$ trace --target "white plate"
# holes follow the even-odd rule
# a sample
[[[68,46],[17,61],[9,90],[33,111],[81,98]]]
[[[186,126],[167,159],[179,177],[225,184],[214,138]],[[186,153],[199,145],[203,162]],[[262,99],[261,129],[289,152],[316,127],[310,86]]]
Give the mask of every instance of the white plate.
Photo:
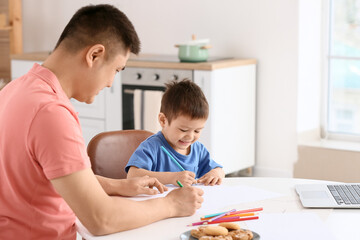
[[[191,234],[191,230],[187,231],[181,234],[180,236],[180,240],[197,240],[197,238],[192,237]],[[251,240],[258,240],[260,239],[260,235],[258,233],[254,232],[252,232],[253,234],[253,239]]]

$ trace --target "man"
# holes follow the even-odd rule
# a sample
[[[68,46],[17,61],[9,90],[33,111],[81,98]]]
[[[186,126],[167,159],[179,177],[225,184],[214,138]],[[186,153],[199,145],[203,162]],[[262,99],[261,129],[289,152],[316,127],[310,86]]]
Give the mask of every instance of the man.
[[[69,99],[74,98],[82,102],[91,103],[100,90],[106,87],[111,87],[115,74],[124,68],[131,52],[137,54],[140,49],[140,42],[132,24],[122,12],[110,5],[90,5],[78,10],[63,31],[54,50],[41,66],[37,64],[25,75],[9,83],[0,93],[0,239],[76,239],[75,214],[86,228],[96,236],[136,228],[169,217],[192,215],[201,205],[203,191],[192,187],[185,187],[171,192],[166,197],[138,202],[113,196],[131,196],[143,193],[154,194],[165,191],[166,187],[156,179],[147,177],[124,180],[115,180],[93,175],[91,169],[78,118]]]

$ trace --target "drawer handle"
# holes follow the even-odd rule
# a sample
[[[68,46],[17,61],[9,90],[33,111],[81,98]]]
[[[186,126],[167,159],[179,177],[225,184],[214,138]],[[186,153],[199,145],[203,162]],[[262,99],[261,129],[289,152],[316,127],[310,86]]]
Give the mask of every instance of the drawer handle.
[[[134,94],[134,90],[128,89],[124,89],[124,93],[128,94],[132,94],[133,95]]]

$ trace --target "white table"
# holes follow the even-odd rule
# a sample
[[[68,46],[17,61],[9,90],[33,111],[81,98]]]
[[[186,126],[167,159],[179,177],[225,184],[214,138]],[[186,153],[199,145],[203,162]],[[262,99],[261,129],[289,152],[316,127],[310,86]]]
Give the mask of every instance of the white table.
[[[294,239],[311,239],[322,240],[322,237],[318,237],[306,236],[308,225],[306,229],[302,228],[309,222],[314,222],[317,228],[314,227],[319,234],[325,232],[333,237],[329,239],[344,240],[350,239],[355,240],[360,239],[360,229],[358,226],[360,222],[360,209],[309,209],[303,208],[294,188],[294,184],[311,183],[318,183],[324,181],[287,178],[225,178],[221,188],[233,188],[244,187],[249,189],[247,197],[263,191],[265,196],[268,192],[270,195],[260,200],[258,195],[257,200],[244,202],[241,196],[234,194],[239,203],[228,205],[220,203],[215,198],[205,200],[217,205],[217,209],[212,209],[211,213],[226,211],[233,208],[240,209],[246,209],[260,207],[264,209],[259,215],[259,220],[255,220],[244,222],[238,222],[241,227],[256,231],[262,236],[261,240],[282,239],[296,240]],[[167,219],[136,229],[98,237],[92,236],[81,223],[77,221],[78,232],[87,240],[103,240],[122,239],[126,240],[139,239],[157,239],[176,240],[180,239],[180,234],[195,227],[186,227],[188,224],[199,221],[200,217],[206,214],[199,210],[195,215],[188,217]],[[283,237],[278,234],[269,234],[269,228],[282,228],[289,230],[293,236]],[[278,219],[283,226],[275,225],[278,223],[269,221],[270,218]],[[289,219],[290,223],[285,221],[281,223],[281,219]],[[271,194],[275,194],[272,198],[268,198]],[[298,236],[302,234],[303,232],[305,236]]]

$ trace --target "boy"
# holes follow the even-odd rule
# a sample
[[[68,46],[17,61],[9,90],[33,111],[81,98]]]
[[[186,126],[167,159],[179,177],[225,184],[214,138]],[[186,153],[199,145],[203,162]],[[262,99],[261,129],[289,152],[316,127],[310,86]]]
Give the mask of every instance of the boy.
[[[139,202],[113,196],[131,196],[139,194],[156,194],[155,186],[161,193],[166,189],[157,179],[147,177],[125,180],[110,179],[94,175],[91,169],[77,114],[68,99],[74,98],[82,102],[91,103],[100,90],[106,87],[111,87],[115,74],[124,68],[131,52],[137,54],[140,49],[140,42],[133,26],[126,16],[116,8],[110,5],[89,5],[78,10],[65,28],[54,50],[42,65],[35,64],[27,74],[11,82],[0,92],[0,239],[76,239],[75,215],[93,235],[102,235],[135,228],[169,217],[187,216],[193,214],[201,205],[203,193],[201,189],[190,187],[170,192],[166,197]]]
[[[158,119],[163,130],[150,137],[141,144],[131,157],[125,169],[128,173],[128,178],[144,176],[156,177],[162,184],[172,184],[177,185],[177,180],[186,185],[191,185],[198,182],[207,185],[221,184],[224,173],[221,166],[211,159],[209,153],[203,145],[197,141],[208,117],[209,107],[206,99],[202,91],[199,86],[189,80],[185,80],[178,82],[174,81],[166,85],[167,88],[162,98],[160,111]]]

